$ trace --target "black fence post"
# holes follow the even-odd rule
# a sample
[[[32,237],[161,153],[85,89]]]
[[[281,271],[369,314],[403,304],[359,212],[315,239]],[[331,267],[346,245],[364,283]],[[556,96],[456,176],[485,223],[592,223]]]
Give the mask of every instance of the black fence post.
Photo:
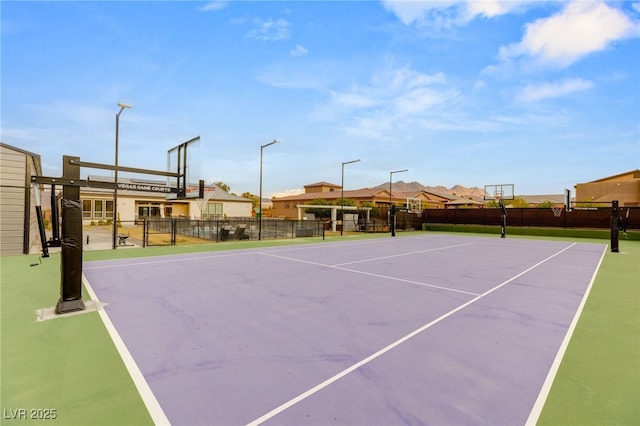
[[[617,200],[613,200],[612,203],[612,209],[610,219],[611,244],[611,251],[615,253],[619,252],[619,204]]]

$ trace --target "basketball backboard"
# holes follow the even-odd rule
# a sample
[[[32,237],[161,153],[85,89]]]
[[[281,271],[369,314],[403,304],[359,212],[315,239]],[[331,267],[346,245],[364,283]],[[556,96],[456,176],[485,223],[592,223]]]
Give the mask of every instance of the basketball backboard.
[[[406,205],[408,211],[414,213],[420,213],[422,210],[422,200],[418,198],[407,197],[407,201]]]
[[[514,184],[496,184],[492,185],[485,185],[484,192],[484,200],[489,201],[510,200],[514,200]]]
[[[179,189],[176,194],[168,194],[166,199],[178,199],[189,198],[194,199],[199,197],[200,193],[199,189],[202,172],[202,155],[200,145],[200,137],[197,136],[172,148],[167,151],[167,171],[179,175],[175,177],[168,178],[167,186]]]
[[[572,210],[571,195],[571,190],[569,189],[565,189],[564,194],[564,206],[567,212],[569,212]]]

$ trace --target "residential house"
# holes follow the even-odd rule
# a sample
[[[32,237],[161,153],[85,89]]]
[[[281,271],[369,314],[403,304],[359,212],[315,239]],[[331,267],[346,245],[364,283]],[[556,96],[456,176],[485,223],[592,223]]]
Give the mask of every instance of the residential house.
[[[147,217],[156,218],[167,218],[174,217],[198,219],[214,219],[228,217],[252,217],[252,200],[227,193],[215,185],[207,185],[205,189],[205,199],[171,199],[162,193],[122,189],[118,189],[118,220],[123,223],[136,221]],[[83,223],[88,224],[102,221],[106,223],[113,221],[113,190],[94,187],[82,187],[80,195],[83,208]],[[166,182],[161,181],[119,177],[119,183],[142,185],[166,186]],[[113,182],[113,177],[106,177],[90,176],[89,180],[105,182]]]
[[[357,207],[387,207],[391,204],[404,206],[409,199],[419,200],[422,209],[429,208],[443,208],[445,203],[452,199],[441,195],[424,191],[405,192],[395,191],[391,193],[386,189],[378,188],[366,188],[342,191],[340,185],[333,184],[326,182],[318,182],[304,186],[305,192],[300,194],[272,199],[273,205],[272,216],[285,218],[296,219],[300,218],[306,208],[297,206],[308,205],[315,200],[320,199],[327,201],[330,205],[339,205],[340,197],[354,201]]]
[[[616,199],[619,203],[619,207],[640,207],[640,169],[634,170],[585,183],[580,183],[575,186],[575,195],[576,205],[587,204],[610,203]]]

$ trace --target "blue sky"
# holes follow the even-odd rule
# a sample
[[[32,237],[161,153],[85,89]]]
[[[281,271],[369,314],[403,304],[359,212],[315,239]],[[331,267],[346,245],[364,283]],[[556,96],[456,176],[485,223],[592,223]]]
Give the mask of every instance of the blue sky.
[[[640,168],[640,2],[491,0],[422,2],[376,1],[83,2],[2,2],[1,142],[41,154],[45,176],[61,176],[62,155],[76,155],[89,162],[114,163],[115,116],[119,100],[134,104],[120,115],[119,165],[166,170],[168,148],[198,135],[202,138],[198,157],[204,180],[226,182],[234,193],[259,193],[260,146],[277,139],[280,143],[263,149],[263,195],[268,196],[298,190],[307,184],[324,181],[340,184],[342,163],[357,159],[363,161],[345,166],[345,189],[368,187],[388,182],[390,170],[410,169],[393,180],[417,181],[426,185],[467,186],[513,183],[517,194],[559,193],[580,183]]]

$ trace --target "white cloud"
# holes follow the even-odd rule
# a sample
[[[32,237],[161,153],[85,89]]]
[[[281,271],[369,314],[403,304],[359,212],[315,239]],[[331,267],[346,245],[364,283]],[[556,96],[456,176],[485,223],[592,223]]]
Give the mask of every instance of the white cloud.
[[[570,3],[559,13],[547,18],[541,18],[527,25],[522,42],[500,47],[500,58],[504,61],[521,57],[533,57],[544,63],[564,66],[568,66],[589,54],[603,50],[618,40],[637,35],[637,22],[634,22],[621,11],[606,4],[600,0],[575,0]]]
[[[275,192],[271,194],[270,198],[279,198],[303,194],[306,191],[302,188],[296,188],[292,189],[286,189],[281,191]]]
[[[478,17],[491,18],[509,13],[526,5],[536,2],[513,0],[452,0],[428,1],[383,0],[383,5],[386,9],[395,14],[397,18],[407,26],[414,24],[427,24],[442,27],[448,27],[454,25],[464,25]]]
[[[402,116],[421,112],[429,109],[435,106],[446,102],[456,96],[455,92],[444,90],[435,90],[424,87],[419,87],[401,95],[394,101],[396,113]]]
[[[275,41],[287,39],[290,37],[289,28],[289,23],[283,19],[274,20],[270,19],[264,21],[256,20],[257,27],[251,30],[247,33],[247,37],[264,41]]]
[[[334,106],[356,110],[372,108],[386,111],[387,115],[400,116],[413,114],[423,111],[449,99],[453,95],[450,91],[430,88],[434,85],[443,85],[446,81],[446,77],[443,73],[425,74],[405,67],[392,70],[386,70],[373,76],[369,85],[355,87],[343,92],[338,91],[332,92],[332,102]]]
[[[567,79],[557,82],[540,84],[538,85],[528,85],[522,90],[518,96],[519,100],[527,102],[536,101],[543,99],[560,97],[568,95],[575,92],[591,89],[595,85],[590,81],[579,78],[574,78],[572,79]]]
[[[333,103],[345,107],[366,108],[375,105],[375,101],[368,97],[358,93],[333,93]]]
[[[198,8],[197,10],[205,12],[216,11],[220,10],[226,7],[227,3],[226,1],[220,1],[222,0],[218,1],[212,1]]]
[[[296,57],[302,56],[307,54],[308,52],[307,48],[306,48],[298,43],[290,52],[291,56]]]

